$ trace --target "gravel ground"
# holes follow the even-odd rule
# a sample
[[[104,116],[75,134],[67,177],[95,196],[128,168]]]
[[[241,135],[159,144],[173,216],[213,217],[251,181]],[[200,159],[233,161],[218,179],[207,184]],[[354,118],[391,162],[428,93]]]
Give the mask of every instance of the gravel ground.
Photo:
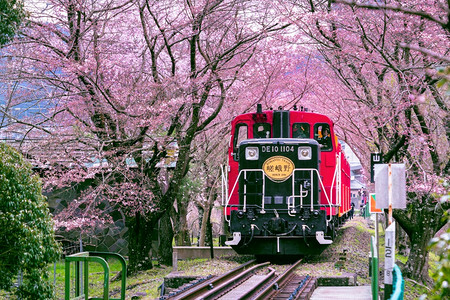
[[[358,216],[346,222],[342,228],[338,232],[336,240],[320,256],[309,256],[305,257],[304,262],[299,268],[297,272],[302,275],[321,276],[331,276],[342,275],[346,273],[352,273],[357,275],[357,281],[358,285],[370,284],[369,271],[370,243],[371,234],[374,234],[369,225],[370,221]]]
[[[373,222],[358,216],[348,221],[338,232],[338,236],[334,243],[321,254],[317,256],[305,256],[303,262],[297,270],[297,274],[323,277],[341,275],[348,273],[357,274],[357,285],[365,285],[370,284],[371,280],[369,276],[370,239],[375,233]],[[158,287],[162,284],[164,278],[172,272],[172,267],[161,266],[155,265],[153,269],[131,276],[127,278],[127,286],[126,299],[157,299],[159,295]],[[218,275],[232,269],[253,258],[252,256],[236,256],[232,257],[211,260],[207,259],[186,260],[178,262],[178,274],[188,276],[199,276]],[[404,300],[417,299],[426,292],[426,288],[412,280],[406,278]],[[100,296],[103,289],[101,280],[89,280],[96,292],[89,296]],[[119,297],[120,287],[120,281],[112,281],[110,287],[110,294],[115,298]],[[57,289],[57,298],[62,300],[64,293],[64,281],[59,279]],[[276,269],[278,273],[282,273],[289,265],[274,264],[270,266]],[[380,246],[380,269],[382,270],[384,264],[383,259],[383,250]],[[383,275],[381,270],[379,279],[381,291],[383,286]],[[0,292],[0,299],[11,299],[8,295]],[[383,232],[381,238],[380,244],[383,244]]]
[[[357,285],[367,285],[371,283],[371,279],[369,276],[370,239],[375,233],[373,222],[356,215],[353,219],[348,221],[338,232],[338,236],[334,243],[321,254],[317,256],[310,256],[304,257],[304,261],[297,270],[297,274],[323,277],[341,275],[350,273],[357,275]],[[178,274],[186,276],[197,276],[218,275],[230,270],[247,261],[253,258],[251,256],[238,256],[213,260],[207,259],[202,259],[182,261],[178,262]],[[138,293],[146,295],[141,298],[133,298],[136,299],[154,299],[158,297],[157,287],[162,283],[162,278],[171,272],[171,268],[167,267],[158,267],[147,272],[151,273],[153,279],[147,284],[140,285],[141,278],[146,278],[145,274],[141,274],[135,278],[130,278],[128,282],[136,282],[136,286],[127,292],[127,300]],[[418,299],[425,290],[419,287],[411,281],[406,280],[405,294],[404,300]],[[272,267],[276,269],[279,274],[286,269],[288,265],[277,264],[273,264]],[[380,273],[379,281],[381,290],[383,286],[382,270]],[[381,256],[379,265],[381,270],[384,263]]]

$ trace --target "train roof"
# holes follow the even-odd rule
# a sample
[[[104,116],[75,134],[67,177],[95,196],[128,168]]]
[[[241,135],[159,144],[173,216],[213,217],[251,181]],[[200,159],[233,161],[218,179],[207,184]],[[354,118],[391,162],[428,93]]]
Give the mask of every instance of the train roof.
[[[272,116],[274,112],[290,112],[291,116],[295,119],[310,123],[324,123],[335,124],[328,116],[319,113],[301,110],[267,110],[259,112],[251,112],[243,114],[236,116],[231,123],[235,123],[244,120],[255,119],[255,116],[260,115],[264,115]]]
[[[252,139],[247,139],[242,141],[241,144],[288,144],[286,145],[293,144],[306,143],[311,144],[320,145],[319,144],[316,140],[307,138],[265,138],[261,139],[256,139],[258,140]]]

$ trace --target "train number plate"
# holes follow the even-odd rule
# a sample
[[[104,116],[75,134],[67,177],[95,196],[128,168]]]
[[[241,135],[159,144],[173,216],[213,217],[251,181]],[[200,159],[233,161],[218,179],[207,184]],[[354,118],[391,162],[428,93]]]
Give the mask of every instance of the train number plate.
[[[262,146],[261,149],[263,153],[267,153],[284,152],[293,152],[295,151],[295,147],[291,145],[270,145],[266,146]]]

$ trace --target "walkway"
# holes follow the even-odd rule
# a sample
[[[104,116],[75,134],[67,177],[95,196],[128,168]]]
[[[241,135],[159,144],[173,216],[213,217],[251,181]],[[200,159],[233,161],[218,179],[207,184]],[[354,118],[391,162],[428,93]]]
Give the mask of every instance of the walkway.
[[[344,299],[351,300],[372,300],[371,286],[330,286],[328,287],[324,286],[320,286],[316,288],[311,297],[310,300],[331,300],[329,299],[338,300]]]

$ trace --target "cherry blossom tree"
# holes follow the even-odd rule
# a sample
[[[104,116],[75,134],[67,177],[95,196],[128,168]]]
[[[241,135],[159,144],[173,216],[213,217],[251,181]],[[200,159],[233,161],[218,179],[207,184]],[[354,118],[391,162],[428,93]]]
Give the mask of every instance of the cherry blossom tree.
[[[368,166],[368,152],[382,152],[384,162],[406,162],[408,169],[408,210],[394,210],[394,217],[407,233],[411,244],[411,251],[404,272],[407,276],[425,281],[428,279],[428,266],[427,243],[445,223],[441,218],[450,207],[448,201],[440,202],[438,195],[446,193],[443,183],[448,175],[449,161],[448,94],[436,85],[439,79],[436,75],[436,70],[448,64],[448,20],[449,10],[448,3],[443,1],[410,1],[406,3],[392,1],[370,4],[364,2],[343,0],[334,5],[331,1],[297,2],[290,8],[283,2],[284,13],[298,26],[299,36],[308,36],[321,55],[317,57],[328,65],[333,74],[325,73],[328,95],[321,94],[330,112],[341,126],[341,132],[349,144],[353,146],[364,164]]]
[[[149,231],[159,222],[163,231],[160,254],[162,263],[171,264],[173,231],[170,216],[182,180],[187,173],[192,156],[192,144],[198,133],[204,131],[218,115],[226,102],[231,103],[236,100],[234,88],[251,65],[252,59],[264,51],[258,43],[284,28],[268,4],[257,1],[148,1],[79,1],[49,1],[46,7],[33,9],[29,26],[22,31],[20,38],[2,52],[6,71],[3,78],[10,88],[4,90],[10,100],[8,107],[2,107],[2,113],[8,121],[8,129],[14,132],[16,138],[41,140],[39,144],[26,142],[21,144],[22,149],[43,165],[50,166],[45,174],[46,186],[52,188],[67,186],[71,187],[92,179],[92,185],[56,217],[57,224],[67,229],[78,227],[83,229],[107,223],[109,219],[108,215],[102,214],[101,201],[108,201],[126,213],[130,230],[130,271],[151,268]],[[167,168],[161,163],[176,140],[179,151],[175,168]],[[18,117],[10,107],[34,107],[36,113]]]
[[[6,102],[1,106],[2,126],[19,142],[19,147],[45,169],[45,180],[47,188],[76,188],[88,180],[93,183],[56,218],[57,224],[65,229],[95,227],[111,221],[99,203],[106,201],[125,213],[130,231],[130,262],[132,271],[151,267],[149,232],[159,223],[162,229],[161,262],[170,265],[172,256],[173,223],[176,228],[183,228],[183,182],[194,161],[198,170],[215,170],[222,160],[216,152],[227,131],[226,126],[233,115],[253,110],[257,102],[266,108],[305,106],[329,115],[335,120],[340,134],[355,149],[364,165],[368,164],[368,152],[383,151],[385,161],[407,162],[410,203],[407,212],[395,211],[395,217],[409,235],[413,247],[407,266],[407,274],[426,279],[426,243],[442,224],[438,219],[449,203],[437,203],[435,193],[443,193],[440,183],[448,172],[449,133],[448,98],[438,84],[440,79],[435,70],[448,65],[448,4],[442,1],[414,2],[403,5],[389,1],[370,8],[365,3],[320,1],[285,1],[201,0],[153,1],[149,0],[51,1],[44,7],[33,7],[29,24],[12,44],[2,50],[2,93]],[[175,146],[178,150],[176,166],[164,163]],[[205,190],[213,188],[214,176]],[[214,134],[220,143],[210,138]]]

